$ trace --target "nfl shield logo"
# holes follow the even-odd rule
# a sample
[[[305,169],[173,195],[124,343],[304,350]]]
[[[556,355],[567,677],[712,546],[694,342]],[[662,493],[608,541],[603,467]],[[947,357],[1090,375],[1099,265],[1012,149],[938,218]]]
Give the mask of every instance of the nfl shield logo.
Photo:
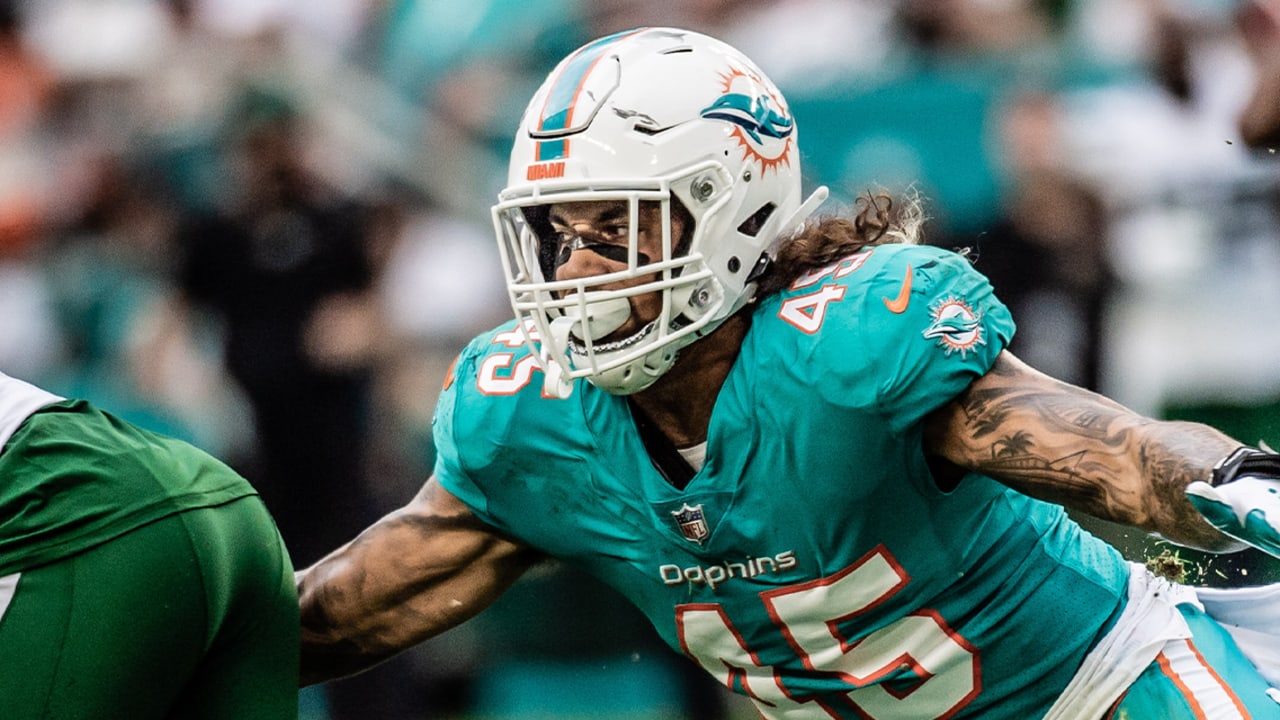
[[[700,544],[709,536],[709,529],[707,525],[701,504],[692,507],[685,502],[681,510],[671,512],[681,532],[685,539]]]

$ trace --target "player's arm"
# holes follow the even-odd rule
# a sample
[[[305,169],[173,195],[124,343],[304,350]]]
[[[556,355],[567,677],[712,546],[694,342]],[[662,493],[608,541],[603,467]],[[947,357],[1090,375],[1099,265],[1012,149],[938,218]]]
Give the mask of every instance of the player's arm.
[[[1100,518],[1136,526],[1183,545],[1219,552],[1241,549],[1244,545],[1214,529],[1187,499],[1188,484],[1212,479],[1214,466],[1242,445],[1213,428],[1198,423],[1159,421],[1144,417],[1102,396],[1056,380],[1034,370],[1006,351],[1001,353],[993,367],[953,401],[933,413],[926,421],[925,452],[955,465],[991,476],[1026,494],[1077,509]]]
[[[349,543],[297,575],[301,609],[301,684],[305,685],[357,673],[469,618],[485,608],[541,557],[537,553],[499,534],[481,521],[461,502],[431,478],[408,505],[382,518]]]

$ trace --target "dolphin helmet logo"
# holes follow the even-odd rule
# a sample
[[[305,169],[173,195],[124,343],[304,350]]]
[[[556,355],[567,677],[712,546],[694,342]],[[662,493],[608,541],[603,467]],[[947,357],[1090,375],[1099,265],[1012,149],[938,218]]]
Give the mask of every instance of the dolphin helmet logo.
[[[733,133],[746,156],[757,161],[763,170],[768,170],[790,162],[789,157],[793,143],[794,123],[783,101],[763,79],[740,69],[734,68],[722,75],[721,95],[699,114],[703,118],[728,122],[734,126]]]
[[[792,120],[780,113],[772,107],[772,100],[767,96],[753,97],[738,93],[730,93],[720,97],[709,107],[701,111],[701,116],[706,118],[726,120],[740,126],[756,144],[763,144],[762,135],[772,138],[785,139],[791,135],[794,124]]]

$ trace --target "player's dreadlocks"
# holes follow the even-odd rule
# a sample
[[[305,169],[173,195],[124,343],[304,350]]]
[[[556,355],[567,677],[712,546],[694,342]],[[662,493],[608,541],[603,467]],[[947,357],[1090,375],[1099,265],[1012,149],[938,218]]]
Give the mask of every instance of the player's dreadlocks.
[[[758,281],[756,299],[763,299],[789,285],[803,273],[826,266],[865,247],[893,243],[913,244],[920,242],[922,226],[926,219],[920,199],[914,191],[895,199],[886,192],[868,192],[856,199],[851,216],[819,216],[806,223],[792,236],[781,243],[770,268]]]

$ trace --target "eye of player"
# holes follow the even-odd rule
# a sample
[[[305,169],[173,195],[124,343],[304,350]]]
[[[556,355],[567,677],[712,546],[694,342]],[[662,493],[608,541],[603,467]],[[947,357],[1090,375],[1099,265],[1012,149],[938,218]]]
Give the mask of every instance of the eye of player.
[[[614,262],[624,263],[628,262],[627,226],[621,225],[620,241],[613,228],[607,228],[605,233],[588,237],[582,234],[565,231],[558,232],[550,239],[556,250],[556,268],[567,262],[571,253],[577,250],[588,250]],[[640,266],[651,263],[647,253],[637,252],[637,261]]]
[[[630,226],[626,204],[602,210],[596,217],[585,222],[580,219],[569,219],[558,213],[553,213],[549,219],[554,233],[547,239],[554,249],[555,267],[560,267],[568,261],[573,251],[588,250],[612,262],[627,263],[630,245]],[[637,264],[642,266],[651,263],[649,254],[637,250]],[[640,226],[637,230],[637,245],[646,235],[642,212]]]

